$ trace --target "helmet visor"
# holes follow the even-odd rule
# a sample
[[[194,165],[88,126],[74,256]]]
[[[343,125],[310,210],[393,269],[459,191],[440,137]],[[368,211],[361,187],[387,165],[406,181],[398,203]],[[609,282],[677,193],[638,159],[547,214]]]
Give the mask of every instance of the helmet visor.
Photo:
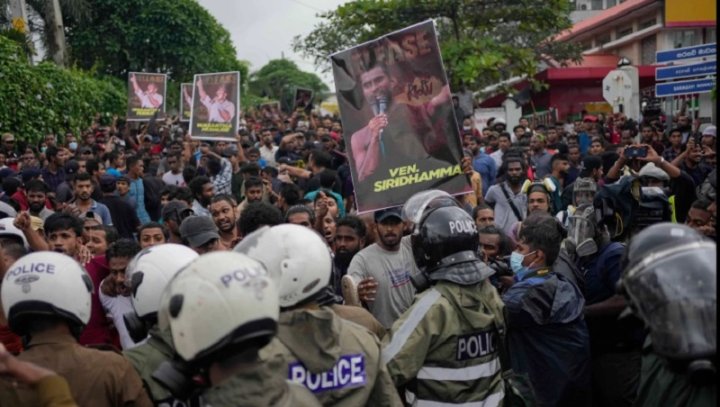
[[[407,200],[402,209],[401,215],[404,220],[415,224],[419,223],[425,210],[431,202],[437,199],[445,199],[455,201],[455,198],[446,192],[439,190],[429,190],[427,191],[423,191],[415,194]]]
[[[683,359],[706,356],[714,353],[716,348],[716,248],[712,242],[703,242],[670,249],[645,260],[627,272],[624,283],[626,291],[638,316],[642,318],[650,330],[653,346],[658,353],[674,359]]]

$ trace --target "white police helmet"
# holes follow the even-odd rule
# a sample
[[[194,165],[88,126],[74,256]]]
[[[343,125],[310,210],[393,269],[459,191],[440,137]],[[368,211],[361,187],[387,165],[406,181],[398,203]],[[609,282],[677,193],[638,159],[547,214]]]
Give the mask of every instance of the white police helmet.
[[[89,276],[77,261],[66,255],[56,252],[42,251],[25,255],[11,265],[4,277],[0,293],[3,309],[11,329],[16,333],[22,335],[27,334],[25,322],[38,316],[58,316],[68,321],[74,329],[74,333],[79,334],[81,330],[89,321],[91,309],[91,296],[93,285]]]
[[[207,253],[197,258],[180,270],[170,282],[163,293],[158,317],[160,329],[170,328],[176,353],[186,362],[198,365],[206,364],[219,354],[252,342],[259,348],[268,343],[276,331],[279,313],[278,296],[274,282],[269,278],[265,269],[259,262],[239,253],[223,251]]]
[[[14,238],[18,243],[24,245],[25,249],[29,249],[29,245],[24,233],[14,225],[14,218],[6,218],[0,219],[0,237],[5,237]]]
[[[247,255],[263,264],[271,276],[279,279],[280,306],[285,308],[294,306],[310,298],[324,289],[328,286],[332,271],[332,260],[329,248],[320,235],[313,230],[306,227],[292,224],[282,224],[271,227],[264,227],[243,238],[243,239],[233,250]]]
[[[195,251],[185,246],[177,244],[163,244],[146,248],[137,254],[128,265],[126,272],[126,282],[130,285],[133,308],[138,317],[143,318],[156,314],[159,308],[161,295],[171,278],[183,267],[199,256]]]

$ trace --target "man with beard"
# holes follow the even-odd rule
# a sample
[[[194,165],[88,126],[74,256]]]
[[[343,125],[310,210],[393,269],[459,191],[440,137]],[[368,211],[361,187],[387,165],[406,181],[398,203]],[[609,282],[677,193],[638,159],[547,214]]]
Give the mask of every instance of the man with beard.
[[[47,161],[47,166],[43,169],[42,174],[44,182],[46,183],[51,191],[56,191],[58,186],[65,181],[66,175],[64,170],[65,156],[64,152],[60,151],[56,146],[50,146],[46,149],[45,154]]]
[[[677,129],[681,132],[682,138],[682,144],[686,144],[691,137],[695,135],[691,125],[691,121],[689,117],[685,115],[679,115],[677,118]]]
[[[359,195],[369,191],[375,182],[389,177],[389,170],[407,165],[416,164],[419,172],[448,166],[449,163],[459,163],[461,150],[459,138],[453,136],[459,131],[449,103],[451,94],[448,85],[443,85],[436,95],[424,103],[413,104],[400,102],[394,98],[393,89],[404,86],[404,83],[398,84],[398,80],[389,73],[387,67],[379,63],[367,67],[358,78],[360,83],[365,101],[372,109],[373,116],[365,127],[358,130],[352,135],[350,148],[359,184],[355,187]],[[413,186],[413,190],[422,190],[428,187],[428,183],[420,183]],[[407,187],[401,189],[403,194],[407,194]],[[387,201],[383,196],[383,203]]]
[[[192,206],[192,209],[195,215],[200,216],[211,216],[208,207],[214,194],[214,187],[210,179],[204,176],[198,176],[191,181],[188,185],[193,195],[194,199]]]
[[[180,225],[184,219],[193,214],[192,210],[186,202],[179,200],[172,200],[163,207],[161,217],[165,226],[167,226],[169,233],[168,243],[183,244],[180,231]]]
[[[481,150],[477,140],[473,139],[469,145],[469,148],[472,154],[472,166],[475,171],[479,173],[482,178],[482,192],[484,196],[491,185],[495,184],[496,174],[497,176],[497,170],[494,159],[492,157]]]
[[[275,159],[275,155],[277,152],[279,147],[274,143],[273,137],[273,133],[275,129],[270,128],[262,129],[261,136],[261,144],[259,148],[260,154],[262,158],[266,161],[267,165],[275,167],[277,163]]]
[[[117,184],[117,179],[111,175],[104,175],[100,177],[100,189],[103,195],[101,202],[108,208],[112,219],[112,223],[116,228],[121,238],[133,238],[137,229],[140,225],[140,221],[137,216],[136,212],[128,202],[116,194]]]
[[[87,173],[81,173],[76,175],[74,182],[73,181],[74,187],[75,199],[73,203],[81,212],[83,219],[87,213],[95,213],[99,215],[104,225],[112,226],[113,224],[110,212],[107,206],[92,199],[91,196],[94,188],[91,175]]]
[[[127,173],[129,188],[128,196],[137,203],[136,204],[135,208],[137,216],[141,223],[146,223],[152,220],[146,208],[144,184],[142,178],[144,175],[144,161],[137,155],[135,156],[131,156],[126,159]]]
[[[262,178],[255,176],[249,176],[244,182],[245,199],[237,206],[237,213],[241,215],[243,211],[250,203],[257,202],[261,202],[264,194],[264,184]]]
[[[82,245],[83,223],[80,219],[72,215],[65,213],[56,213],[47,218],[44,224],[44,231],[49,248],[49,250],[65,254],[78,260],[78,255]]]
[[[120,239],[108,247],[105,255],[109,270],[109,275],[100,282],[99,298],[103,308],[111,317],[120,337],[120,341],[122,349],[128,349],[136,346],[136,342],[131,338],[123,318],[125,314],[133,311],[132,305],[130,297],[131,293],[126,282],[126,268],[130,262],[141,249],[140,245],[132,239]]]
[[[343,279],[343,295],[348,303],[352,306],[350,299],[358,298],[365,303],[372,314],[388,330],[393,323],[411,304],[416,291],[411,282],[411,276],[419,273],[414,260],[409,237],[403,239],[404,224],[400,212],[400,208],[390,208],[374,212],[374,217],[378,238],[377,242],[359,251],[350,262],[347,273],[350,277]]]
[[[512,227],[516,222],[522,221],[524,215],[527,211],[527,196],[521,191],[523,182],[525,178],[526,168],[524,161],[520,158],[515,156],[505,157],[504,163],[506,178],[504,182],[494,185],[489,188],[485,198],[485,202],[492,207],[495,213],[495,224],[503,230],[506,234],[510,235]]]
[[[238,212],[233,198],[230,195],[224,194],[213,197],[209,209],[214,223],[218,229],[220,237],[220,243],[224,248],[229,250],[233,248],[238,241],[238,234],[236,226]]]
[[[660,141],[655,140],[655,131],[651,124],[644,124],[641,128],[641,135],[640,144],[644,144],[651,145],[659,155],[662,155],[665,147]],[[631,129],[634,131],[634,128]]]
[[[365,247],[365,239],[367,232],[366,224],[359,218],[353,215],[349,215],[337,221],[335,236],[334,270],[331,282],[334,288],[336,293],[342,293],[341,278],[346,275],[351,261],[358,252]]]
[[[31,216],[38,217],[44,221],[55,212],[46,207],[47,191],[47,185],[40,180],[31,180],[25,186],[25,191],[27,195],[28,207]]]
[[[538,135],[531,136],[530,144],[530,148],[532,152],[530,159],[535,175],[535,179],[540,179],[549,174],[552,170],[551,165],[552,155],[546,149],[546,143],[544,135]]]
[[[555,186],[555,190],[551,192],[551,213],[554,215],[562,210],[562,206],[561,193],[563,185],[563,182],[567,174],[569,167],[567,155],[558,153],[553,156],[551,160],[551,174],[546,178],[549,178]]]

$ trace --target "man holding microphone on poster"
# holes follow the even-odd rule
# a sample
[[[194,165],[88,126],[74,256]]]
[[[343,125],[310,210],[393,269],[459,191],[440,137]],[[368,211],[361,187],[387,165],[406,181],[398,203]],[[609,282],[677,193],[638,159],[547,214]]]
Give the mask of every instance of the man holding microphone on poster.
[[[201,103],[208,109],[208,121],[212,123],[229,123],[233,118],[235,114],[235,105],[227,99],[227,90],[225,85],[218,86],[215,97],[211,99],[209,95],[205,91],[203,85],[202,80],[199,76],[197,79],[197,85]]]
[[[439,109],[450,100],[451,93],[447,85],[442,86],[440,92],[426,103],[415,105],[393,103],[393,88],[396,84],[384,65],[376,64],[361,74],[360,79],[363,95],[375,114],[365,127],[354,133],[351,138],[352,151],[358,170],[358,175],[360,182],[374,174],[381,164],[391,158],[394,163],[403,158],[432,156],[447,149],[447,137],[444,131],[446,124],[445,115],[439,114]],[[452,161],[452,157],[435,157],[449,161]]]
[[[156,92],[158,89],[156,84],[152,82],[147,83],[147,90],[144,92],[137,82],[137,79],[134,73],[131,73],[130,80],[133,87],[134,92],[141,102],[141,108],[152,108],[157,109],[161,107],[163,103],[163,96]]]

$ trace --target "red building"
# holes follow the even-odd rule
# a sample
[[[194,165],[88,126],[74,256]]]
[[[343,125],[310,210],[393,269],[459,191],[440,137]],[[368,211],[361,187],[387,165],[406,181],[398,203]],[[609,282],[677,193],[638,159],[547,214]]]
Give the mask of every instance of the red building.
[[[556,37],[555,41],[569,41],[580,44],[583,50],[583,62],[578,66],[562,67],[555,60],[544,61],[548,67],[534,77],[548,84],[550,88],[531,96],[532,102],[522,107],[522,115],[529,115],[536,111],[556,111],[555,119],[565,121],[579,117],[581,111],[586,110],[591,113],[611,112],[611,106],[605,102],[602,93],[602,80],[609,72],[617,67],[617,63],[621,57],[627,58],[638,68],[641,97],[650,102],[654,100],[655,70],[655,55],[658,50],[670,49],[715,42],[716,26],[714,21],[689,22],[678,24],[673,22],[672,8],[677,0],[627,0],[576,23],[572,28]],[[500,107],[508,96],[504,94],[490,95],[480,103],[480,108]],[[698,95],[689,95],[696,103],[690,107],[699,110]],[[517,89],[522,89],[527,85],[525,80],[512,85]]]

